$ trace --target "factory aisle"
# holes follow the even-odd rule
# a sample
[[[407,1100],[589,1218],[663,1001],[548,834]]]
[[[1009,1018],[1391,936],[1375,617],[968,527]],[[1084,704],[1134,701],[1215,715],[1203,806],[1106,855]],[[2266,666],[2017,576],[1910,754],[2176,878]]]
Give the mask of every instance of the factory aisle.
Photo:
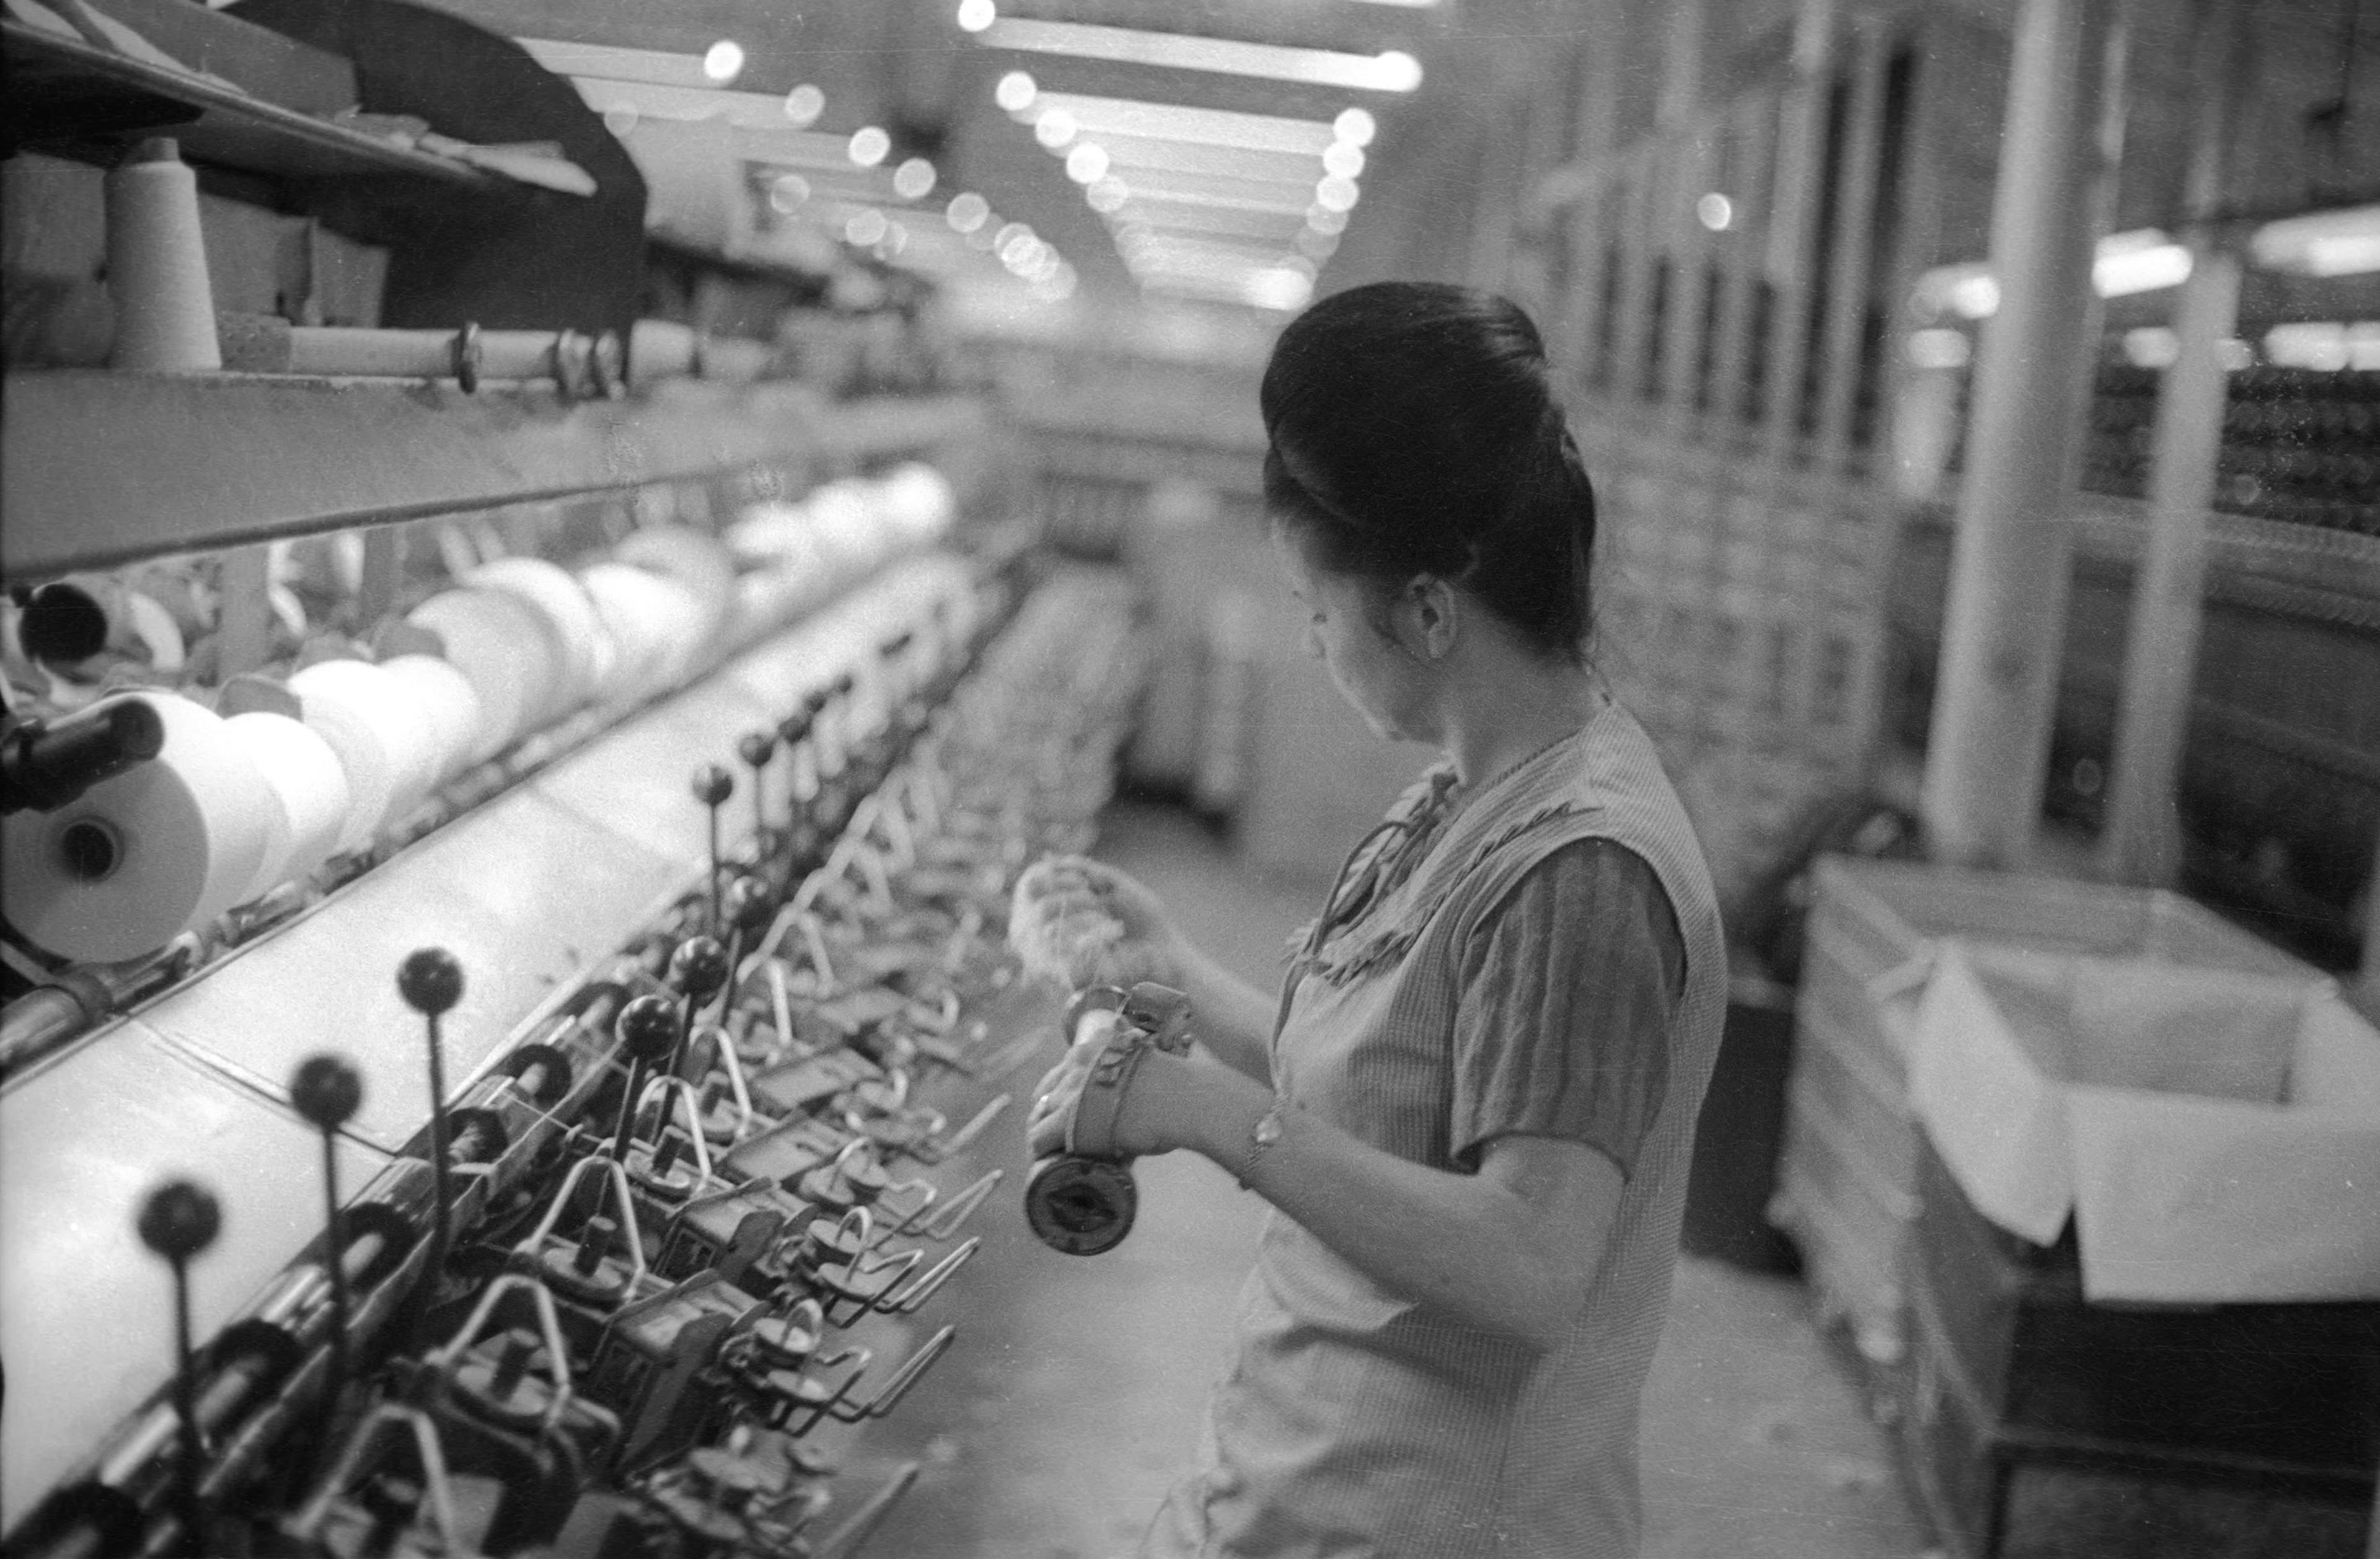
[[[1208,1384],[1223,1356],[1233,1298],[1252,1254],[1262,1206],[1203,1160],[1180,1155],[1140,1164],[1141,1220],[1126,1244],[1102,1258],[1074,1261],[1041,1248],[1012,1212],[980,1220],[985,1244],[975,1273],[926,1319],[958,1322],[959,1345],[915,1393],[915,1406],[868,1431],[869,1458],[916,1457],[926,1471],[868,1549],[889,1559],[1108,1559],[1131,1553],[1150,1512],[1193,1455]],[[1682,1263],[1669,1331],[1648,1387],[1644,1446],[1648,1559],[1916,1559],[1931,1543],[1900,1492],[1886,1436],[1861,1413],[1842,1372],[1812,1326],[1800,1285],[1691,1259]],[[1249,978],[1270,980],[1286,933],[1310,913],[1316,887],[1261,883],[1235,870],[1225,851],[1178,813],[1125,806],[1110,814],[1100,852],[1152,883],[1198,939]],[[1054,1041],[1006,1085],[1025,1088],[1055,1054]],[[1022,1143],[1011,1141],[1012,1177],[1022,1168]]]

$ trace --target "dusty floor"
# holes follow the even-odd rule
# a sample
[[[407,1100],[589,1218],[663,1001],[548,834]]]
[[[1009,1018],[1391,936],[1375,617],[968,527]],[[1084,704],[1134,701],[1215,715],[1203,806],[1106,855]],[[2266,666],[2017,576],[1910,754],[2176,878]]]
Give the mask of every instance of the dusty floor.
[[[1251,1256],[1261,1205],[1206,1162],[1186,1155],[1138,1164],[1142,1222],[1120,1249],[1092,1260],[1060,1257],[1035,1242],[1005,1193],[978,1222],[983,1253],[921,1321],[957,1322],[959,1343],[892,1418],[869,1430],[849,1466],[860,1479],[905,1455],[924,1461],[925,1473],[867,1548],[886,1559],[1105,1559],[1130,1553],[1150,1513],[1193,1454],[1208,1385],[1221,1358],[1232,1301]],[[1811,1325],[1800,1285],[1691,1259],[1682,1263],[1669,1330],[1648,1386],[1643,1458],[1649,1526],[1645,1559],[1914,1559],[1931,1541],[1902,1495],[1884,1435],[1861,1411],[1838,1363]],[[1101,852],[1148,880],[1194,934],[1245,974],[1269,983],[1286,932],[1310,913],[1316,889],[1251,882],[1194,825],[1168,812],[1124,808],[1111,819]],[[1018,1066],[1028,1085],[1039,1063]]]

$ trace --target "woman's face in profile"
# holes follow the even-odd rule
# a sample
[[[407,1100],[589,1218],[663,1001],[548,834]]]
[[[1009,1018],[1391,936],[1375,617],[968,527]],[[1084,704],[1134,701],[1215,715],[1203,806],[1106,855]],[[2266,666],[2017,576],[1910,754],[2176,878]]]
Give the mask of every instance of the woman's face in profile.
[[[1380,612],[1366,581],[1315,568],[1305,544],[1292,531],[1275,524],[1271,536],[1293,596],[1306,617],[1303,641],[1307,653],[1325,663],[1341,695],[1382,740],[1429,739],[1415,725],[1420,711],[1419,662],[1390,639],[1375,622]]]

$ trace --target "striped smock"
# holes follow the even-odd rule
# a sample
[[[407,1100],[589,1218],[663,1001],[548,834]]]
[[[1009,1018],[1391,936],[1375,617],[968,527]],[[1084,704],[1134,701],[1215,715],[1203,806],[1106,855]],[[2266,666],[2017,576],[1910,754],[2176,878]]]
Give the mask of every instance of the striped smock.
[[[1698,846],[1643,730],[1621,708],[1608,705],[1580,731],[1499,778],[1441,822],[1448,770],[1425,778],[1348,863],[1354,906],[1293,956],[1272,1042],[1272,1074],[1281,1097],[1389,1152],[1448,1171],[1473,1172],[1486,1142],[1509,1131],[1570,1136],[1609,1153],[1626,1176],[1617,1217],[1591,1288],[1561,1346],[1546,1354],[1427,1309],[1380,1286],[1276,1211],[1241,1300],[1235,1358],[1214,1394],[1199,1468],[1172,1492],[1145,1541],[1149,1559],[1464,1559],[1473,1555],[1632,1559],[1641,1527],[1635,1456],[1640,1400],[1668,1301],[1694,1122],[1716,1054],[1725,1005],[1724,957],[1714,896]]]

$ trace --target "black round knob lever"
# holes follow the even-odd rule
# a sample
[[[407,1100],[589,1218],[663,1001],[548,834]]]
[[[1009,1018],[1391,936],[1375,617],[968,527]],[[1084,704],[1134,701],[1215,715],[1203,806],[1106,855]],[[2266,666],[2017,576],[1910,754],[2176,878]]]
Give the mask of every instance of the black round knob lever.
[[[723,913],[731,927],[747,933],[756,932],[765,928],[774,917],[779,906],[779,895],[762,879],[744,873],[731,880],[725,889],[722,901]]]
[[[731,972],[726,950],[714,937],[694,936],[681,943],[671,956],[666,976],[669,984],[698,1005],[716,993],[727,980]]]
[[[625,1005],[615,1021],[615,1033],[631,1060],[649,1063],[666,1055],[677,1041],[680,1027],[679,1004],[657,993],[636,997]]]
[[[176,1179],[158,1188],[144,1203],[136,1224],[140,1237],[149,1249],[176,1263],[186,1261],[209,1248],[218,1236],[222,1223],[219,1200],[212,1192],[188,1179]]]
[[[334,1130],[352,1116],[360,1104],[362,1093],[361,1078],[355,1066],[343,1056],[320,1053],[301,1062],[289,1086],[292,1105],[301,1116],[324,1133]]]
[[[723,803],[734,792],[734,779],[727,770],[718,764],[704,764],[696,770],[692,781],[693,794],[706,806],[715,807]]]
[[[398,993],[409,1006],[426,1016],[439,1016],[450,1010],[459,1002],[464,987],[464,975],[459,962],[443,948],[425,947],[408,955],[400,966],[397,977]]]

